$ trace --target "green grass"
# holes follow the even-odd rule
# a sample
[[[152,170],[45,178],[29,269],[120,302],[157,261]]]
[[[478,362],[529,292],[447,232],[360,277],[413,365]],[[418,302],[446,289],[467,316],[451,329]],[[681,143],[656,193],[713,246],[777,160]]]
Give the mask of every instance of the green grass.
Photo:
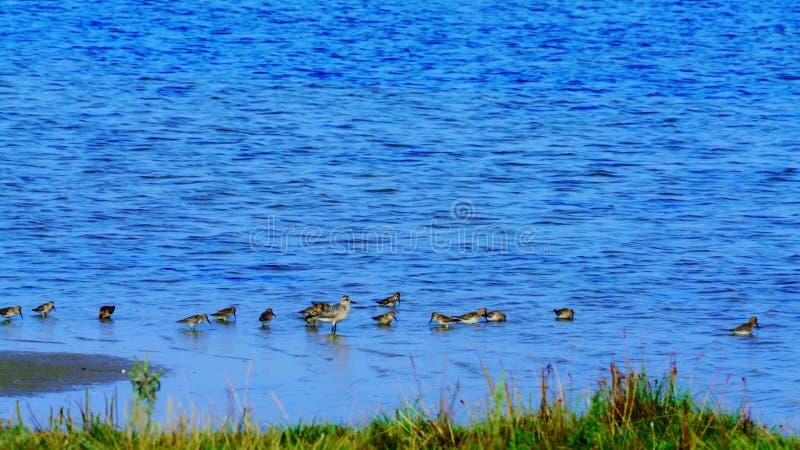
[[[50,416],[48,424],[25,425],[18,407],[17,416],[0,423],[0,448],[29,449],[51,448],[82,449],[277,449],[293,448],[336,449],[407,448],[413,449],[460,448],[468,449],[589,448],[607,449],[630,448],[654,449],[757,448],[800,448],[800,436],[786,436],[753,421],[744,411],[727,412],[694,400],[688,392],[676,386],[677,371],[674,367],[662,378],[650,379],[645,372],[619,368],[611,363],[608,376],[600,381],[588,398],[588,406],[580,413],[566,406],[565,396],[559,382],[551,388],[543,368],[538,403],[519,401],[520,394],[509,387],[502,374],[497,382],[487,375],[488,390],[485,410],[466,423],[453,421],[445,402],[441,399],[438,412],[432,413],[420,407],[407,406],[390,414],[379,415],[359,426],[324,423],[300,423],[296,425],[272,426],[259,423],[246,413],[234,423],[229,422],[201,427],[195,426],[193,418],[183,415],[166,425],[150,423],[145,397],[130,406],[126,424],[122,425],[114,414],[114,404],[99,415],[82,409],[77,420],[62,409]],[[142,380],[140,375],[131,380]]]

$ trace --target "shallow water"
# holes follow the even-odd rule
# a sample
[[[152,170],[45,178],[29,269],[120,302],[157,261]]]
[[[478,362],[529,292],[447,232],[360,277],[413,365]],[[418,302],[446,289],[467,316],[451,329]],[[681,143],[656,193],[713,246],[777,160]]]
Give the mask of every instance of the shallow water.
[[[521,390],[535,394],[540,370],[551,363],[575,400],[614,362],[644,363],[654,374],[664,373],[673,354],[684,384],[701,393],[709,386],[722,403],[749,406],[757,417],[796,427],[800,421],[797,383],[800,253],[800,133],[799,10],[777,1],[740,2],[731,7],[710,2],[518,3],[399,2],[381,5],[297,2],[291,6],[252,2],[130,3],[121,1],[38,3],[8,1],[0,13],[0,183],[0,284],[3,306],[22,304],[26,315],[0,324],[3,349],[138,356],[172,369],[164,378],[160,414],[170,401],[223,415],[229,410],[228,386],[264,420],[326,419],[351,422],[422,396],[429,403],[452,395],[477,408],[486,393],[482,364],[496,377],[505,368]],[[306,328],[295,312],[315,300],[334,302],[345,293],[358,302],[334,338],[327,327]],[[510,322],[441,330],[427,324],[432,310],[457,315],[483,306],[507,312]],[[174,320],[238,304],[238,323],[205,325],[190,333]],[[399,323],[388,329],[376,327],[369,318],[383,311],[373,301],[400,290]],[[22,398],[36,415],[84,395],[75,391]],[[753,338],[731,337],[726,331],[756,314],[762,327]],[[126,381],[91,393],[98,402],[111,393],[130,398]],[[577,310],[574,322],[556,322],[551,309],[568,306]],[[53,298],[58,309],[40,320],[29,309]],[[100,323],[94,318],[103,303],[118,306],[112,322]],[[278,316],[268,328],[261,328],[256,317],[269,305]],[[0,398],[2,416],[18,398]]]

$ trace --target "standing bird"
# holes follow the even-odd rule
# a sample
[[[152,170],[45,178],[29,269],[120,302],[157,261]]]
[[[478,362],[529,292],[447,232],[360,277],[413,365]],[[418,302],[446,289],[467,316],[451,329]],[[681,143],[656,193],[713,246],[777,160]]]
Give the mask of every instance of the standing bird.
[[[729,330],[732,334],[741,336],[748,335],[752,335],[754,328],[760,328],[757,322],[757,318],[754,316],[749,319],[748,322],[737,327]]]
[[[399,292],[395,292],[394,294],[381,300],[376,301],[376,303],[382,306],[385,306],[394,308],[396,303],[400,300],[400,294]]]
[[[306,316],[306,323],[329,322],[333,324],[332,331],[336,335],[337,323],[345,319],[349,313],[351,304],[357,303],[353,301],[346,295],[341,297],[339,304],[330,306],[326,308],[320,313],[317,315],[310,315]]]
[[[271,321],[276,316],[273,312],[272,308],[267,308],[259,317],[259,321],[263,324],[265,324]]]
[[[305,316],[313,315],[314,316],[321,314],[321,312],[330,307],[329,303],[321,302],[313,302],[312,306],[310,306],[298,312]]]
[[[390,325],[393,320],[397,322],[396,314],[395,310],[387,313],[372,317],[379,325]]]
[[[105,306],[101,306],[98,318],[101,320],[106,320],[110,319],[115,310],[115,306],[113,305],[107,305]]]
[[[236,316],[236,307],[231,305],[230,307],[224,308],[212,314],[217,320],[224,321],[228,319],[232,314],[235,322]]]
[[[177,321],[175,322],[180,323],[184,323],[189,325],[192,331],[196,325],[200,324],[205,321],[211,324],[206,314],[196,314],[198,315],[193,315]]]
[[[55,309],[54,303],[55,302],[52,301],[45,303],[33,309],[34,312],[36,312],[40,313],[42,317],[46,317],[48,313]]]
[[[317,325],[319,315],[309,314],[310,315],[306,315],[304,319],[307,325]]]
[[[488,311],[486,307],[481,307],[479,310],[467,313],[456,317],[461,323],[468,324],[473,324],[478,323],[481,317],[485,317]]]
[[[22,314],[22,310],[21,306],[15,306],[11,307],[0,308],[0,315],[7,319],[11,318],[18,314],[19,314],[21,318],[24,318]]]
[[[429,321],[429,323],[435,320],[439,325],[445,327],[449,327],[450,324],[459,323],[461,319],[440,314],[437,312],[433,312]]]
[[[569,308],[563,308],[561,309],[554,309],[553,311],[556,315],[556,319],[559,320],[573,320],[574,318],[574,310],[573,310]]]
[[[501,311],[497,310],[493,310],[495,311],[488,312],[486,315],[486,321],[489,322],[502,322],[506,321],[506,314]]]

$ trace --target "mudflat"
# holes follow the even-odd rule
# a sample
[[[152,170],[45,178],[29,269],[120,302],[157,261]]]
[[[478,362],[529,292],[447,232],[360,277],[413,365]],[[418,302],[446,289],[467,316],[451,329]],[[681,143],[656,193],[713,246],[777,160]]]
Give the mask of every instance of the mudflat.
[[[119,381],[127,378],[125,371],[131,367],[133,361],[127,358],[98,354],[20,352],[3,350],[0,354],[0,396],[12,397],[48,392],[66,391],[92,385]]]

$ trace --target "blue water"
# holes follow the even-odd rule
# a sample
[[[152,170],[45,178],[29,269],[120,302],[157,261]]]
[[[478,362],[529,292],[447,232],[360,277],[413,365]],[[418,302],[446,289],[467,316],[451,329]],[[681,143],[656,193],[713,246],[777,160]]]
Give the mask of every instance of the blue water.
[[[702,2],[325,2],[25,2],[0,2],[0,306],[23,305],[26,315],[0,325],[1,348],[47,352],[62,351],[145,357],[167,369],[157,414],[176,407],[222,416],[247,404],[261,420],[326,419],[351,423],[419,398],[432,405],[443,395],[479,409],[487,392],[482,365],[496,378],[504,369],[524,396],[537,394],[540,370],[551,363],[576,404],[614,360],[662,374],[674,356],[682,385],[734,408],[743,405],[771,424],[800,425],[798,322],[800,315],[800,8],[782,1]],[[295,313],[313,300],[337,301],[345,293],[358,303],[333,337],[328,325],[308,329]],[[427,324],[432,311],[458,315],[482,306],[507,312],[510,322],[442,330]],[[20,399],[37,415],[84,398],[81,390],[23,398],[0,398],[0,417]],[[238,304],[236,325],[208,324],[191,334],[174,320]],[[397,325],[377,328],[369,318],[383,311],[373,301],[401,291]],[[90,389],[94,405],[115,392],[124,403],[131,396],[127,381]],[[754,337],[735,338],[726,332],[756,314],[762,327]],[[58,306],[51,318],[39,321],[29,309],[52,298]],[[98,323],[95,315],[102,304],[117,305],[113,323]],[[575,322],[555,322],[552,308],[575,308]],[[269,327],[261,329],[256,317],[269,305],[278,316]]]

